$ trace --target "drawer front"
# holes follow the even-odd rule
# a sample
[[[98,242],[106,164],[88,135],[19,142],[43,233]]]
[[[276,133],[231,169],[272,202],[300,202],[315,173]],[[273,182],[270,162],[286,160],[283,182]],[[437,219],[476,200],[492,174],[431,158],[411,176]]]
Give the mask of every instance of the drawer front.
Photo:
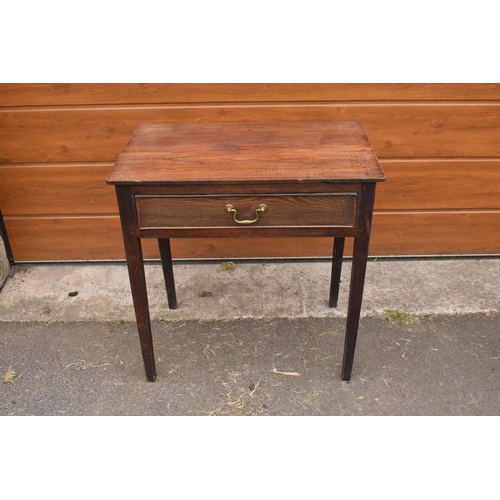
[[[251,195],[169,196],[171,195],[159,196],[136,195],[136,204],[139,229],[162,228],[192,228],[273,227],[355,227],[357,193],[348,193],[336,194],[326,193],[321,194]]]

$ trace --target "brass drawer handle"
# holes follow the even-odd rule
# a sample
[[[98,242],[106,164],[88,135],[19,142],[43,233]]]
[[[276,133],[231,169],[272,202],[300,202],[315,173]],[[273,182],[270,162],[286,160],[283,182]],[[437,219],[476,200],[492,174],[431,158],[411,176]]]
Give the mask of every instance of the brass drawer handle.
[[[237,211],[231,204],[227,204],[225,208],[228,213],[233,213],[233,218],[236,223],[241,224],[252,224],[258,221],[259,217],[259,213],[263,213],[267,210],[267,206],[264,204],[260,204],[258,208],[255,211],[256,218],[252,220],[238,220],[237,217]]]

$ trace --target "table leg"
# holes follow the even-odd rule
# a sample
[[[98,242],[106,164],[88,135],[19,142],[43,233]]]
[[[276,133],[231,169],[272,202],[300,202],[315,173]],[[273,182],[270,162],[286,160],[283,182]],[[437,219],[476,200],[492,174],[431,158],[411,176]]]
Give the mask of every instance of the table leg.
[[[360,198],[360,208],[358,216],[358,233],[354,240],[350,288],[348,306],[342,370],[342,380],[349,381],[351,376],[357,337],[361,308],[368,255],[375,190],[375,185],[363,185]]]
[[[344,237],[334,237],[334,247],[332,263],[332,269],[330,286],[329,307],[332,308],[336,308],[338,304],[339,289],[341,281],[341,274],[343,255],[345,239]]]
[[[348,307],[344,350],[342,372],[342,380],[346,381],[350,380],[351,376],[357,337],[361,308],[365,275],[366,271],[369,236],[365,235],[355,238],[353,255],[351,280]]]
[[[117,186],[116,189],[122,227],[126,256],[132,295],[144,365],[148,381],[153,382],[156,380],[156,373],[152,334],[149,311],[146,282],[143,259],[142,248],[140,239],[136,236],[135,223],[135,214],[133,200],[129,190],[125,187]]]
[[[158,244],[160,253],[163,272],[167,295],[168,301],[169,309],[177,309],[177,304],[174,278],[170,245],[170,240],[167,238],[158,238]]]

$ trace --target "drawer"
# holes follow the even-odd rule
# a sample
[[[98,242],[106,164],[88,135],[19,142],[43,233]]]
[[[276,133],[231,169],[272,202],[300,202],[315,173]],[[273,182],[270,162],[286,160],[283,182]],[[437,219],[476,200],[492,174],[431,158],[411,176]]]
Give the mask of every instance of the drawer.
[[[327,193],[314,194],[228,195],[186,196],[182,195],[135,195],[139,229],[162,228],[188,228],[269,227],[354,227],[357,201],[357,193],[343,193],[339,194]]]

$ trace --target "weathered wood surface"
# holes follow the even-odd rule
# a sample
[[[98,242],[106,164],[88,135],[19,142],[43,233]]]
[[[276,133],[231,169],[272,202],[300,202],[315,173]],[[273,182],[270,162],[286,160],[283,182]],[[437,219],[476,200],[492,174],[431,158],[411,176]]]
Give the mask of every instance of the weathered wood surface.
[[[360,122],[272,122],[263,124],[243,123],[231,124],[229,136],[227,132],[227,123],[139,125],[106,181],[112,184],[155,184],[187,182],[193,184],[205,182],[244,183],[295,182],[325,180],[354,182],[352,181],[385,180],[384,176]]]

